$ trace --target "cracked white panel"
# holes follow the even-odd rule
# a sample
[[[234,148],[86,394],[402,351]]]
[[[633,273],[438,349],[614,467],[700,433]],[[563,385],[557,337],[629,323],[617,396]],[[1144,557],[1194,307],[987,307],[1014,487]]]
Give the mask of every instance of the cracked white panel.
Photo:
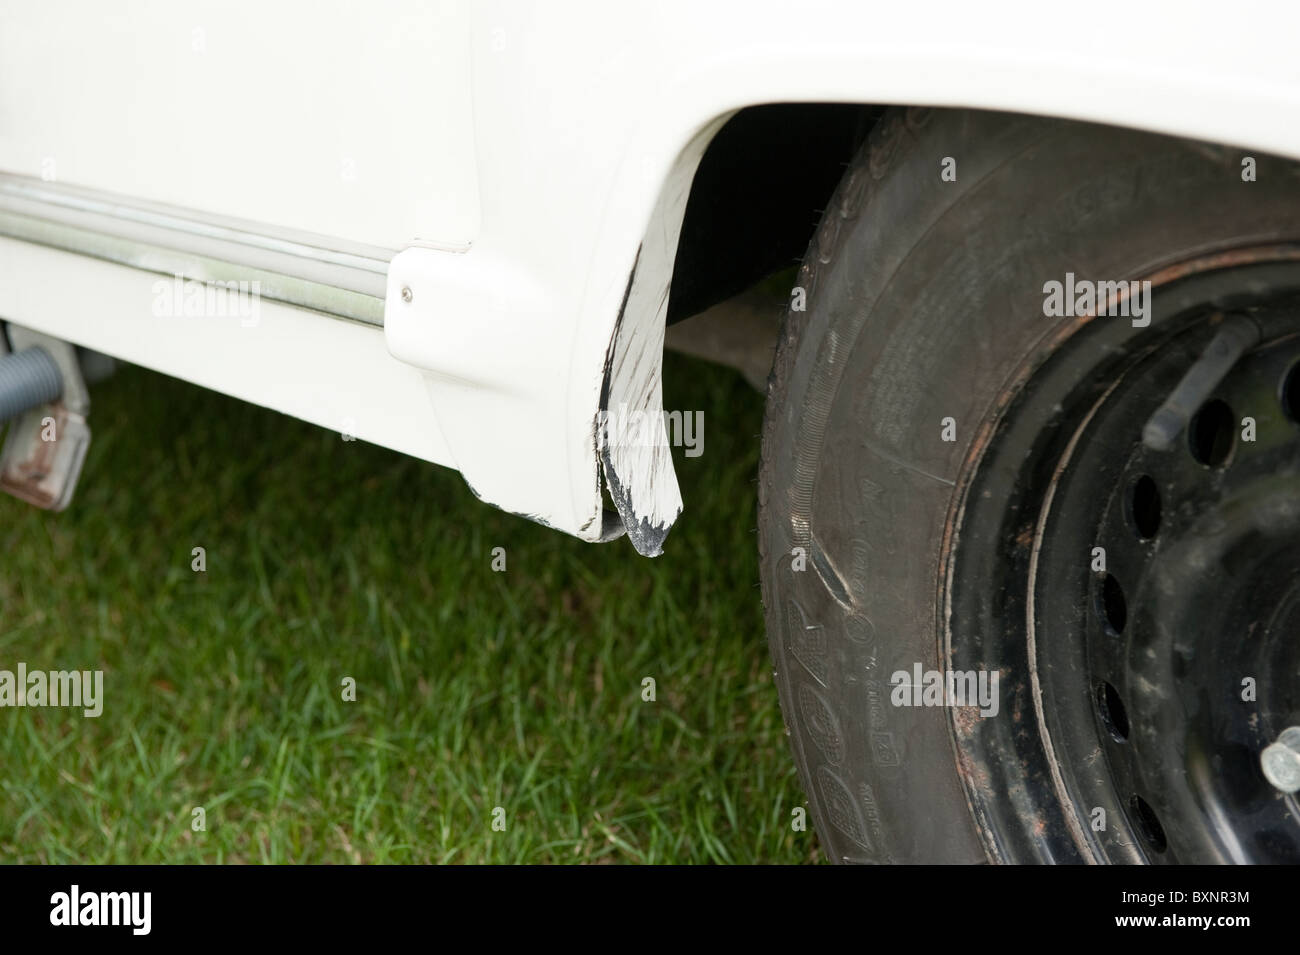
[[[662,361],[671,276],[685,206],[694,173],[705,147],[728,117],[723,116],[698,133],[676,162],[660,195],[638,257],[608,357],[597,434],[602,470],[612,499],[636,550],[647,557],[660,555],[665,537],[684,508],[664,424],[662,390]]]

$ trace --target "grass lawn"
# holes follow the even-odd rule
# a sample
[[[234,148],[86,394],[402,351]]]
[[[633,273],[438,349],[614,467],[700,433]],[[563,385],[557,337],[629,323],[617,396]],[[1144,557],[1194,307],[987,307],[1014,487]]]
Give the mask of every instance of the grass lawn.
[[[77,495],[68,512],[54,516],[0,495],[0,669],[103,669],[105,703],[97,720],[71,709],[0,708],[0,862],[263,862],[802,862],[820,859],[814,833],[791,831],[791,809],[804,804],[784,734],[764,639],[755,554],[755,474],[762,401],[732,372],[669,354],[666,406],[705,410],[704,454],[676,460],[687,508],[659,559],[641,559],[626,541],[589,545],[479,504],[456,474],[144,370],[127,366],[94,390],[93,441]],[[192,547],[206,548],[206,573],[191,571]],[[491,571],[492,547],[506,548],[507,571]],[[645,677],[656,680],[657,701],[640,698]],[[207,831],[192,831],[193,808],[204,808]],[[344,677],[356,680],[356,702],[342,700]],[[494,807],[505,809],[505,831],[492,830]]]

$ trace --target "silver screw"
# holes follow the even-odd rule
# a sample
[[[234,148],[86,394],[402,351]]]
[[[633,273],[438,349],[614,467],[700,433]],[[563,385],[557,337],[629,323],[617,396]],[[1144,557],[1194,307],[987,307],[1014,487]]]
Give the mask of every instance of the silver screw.
[[[407,303],[411,302],[413,298],[413,294],[411,288],[408,286],[404,286],[401,291],[402,300]]]
[[[1273,786],[1285,793],[1292,793],[1300,791],[1300,726],[1292,726],[1282,731],[1277,740],[1265,748],[1261,754],[1261,764],[1264,775]]]

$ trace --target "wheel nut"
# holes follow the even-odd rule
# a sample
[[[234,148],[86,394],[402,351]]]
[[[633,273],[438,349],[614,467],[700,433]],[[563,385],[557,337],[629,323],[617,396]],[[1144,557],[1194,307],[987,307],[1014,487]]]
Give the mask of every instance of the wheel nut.
[[[1266,747],[1261,754],[1261,764],[1264,775],[1273,786],[1285,793],[1293,793],[1300,790],[1300,726],[1293,726],[1284,730],[1275,742]]]

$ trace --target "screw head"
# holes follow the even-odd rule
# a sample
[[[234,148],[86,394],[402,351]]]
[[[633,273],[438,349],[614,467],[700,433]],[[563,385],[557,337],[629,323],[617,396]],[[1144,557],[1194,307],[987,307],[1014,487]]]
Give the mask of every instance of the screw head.
[[[408,286],[404,286],[401,291],[402,300],[407,303],[411,302],[413,298],[413,294],[411,288]]]

